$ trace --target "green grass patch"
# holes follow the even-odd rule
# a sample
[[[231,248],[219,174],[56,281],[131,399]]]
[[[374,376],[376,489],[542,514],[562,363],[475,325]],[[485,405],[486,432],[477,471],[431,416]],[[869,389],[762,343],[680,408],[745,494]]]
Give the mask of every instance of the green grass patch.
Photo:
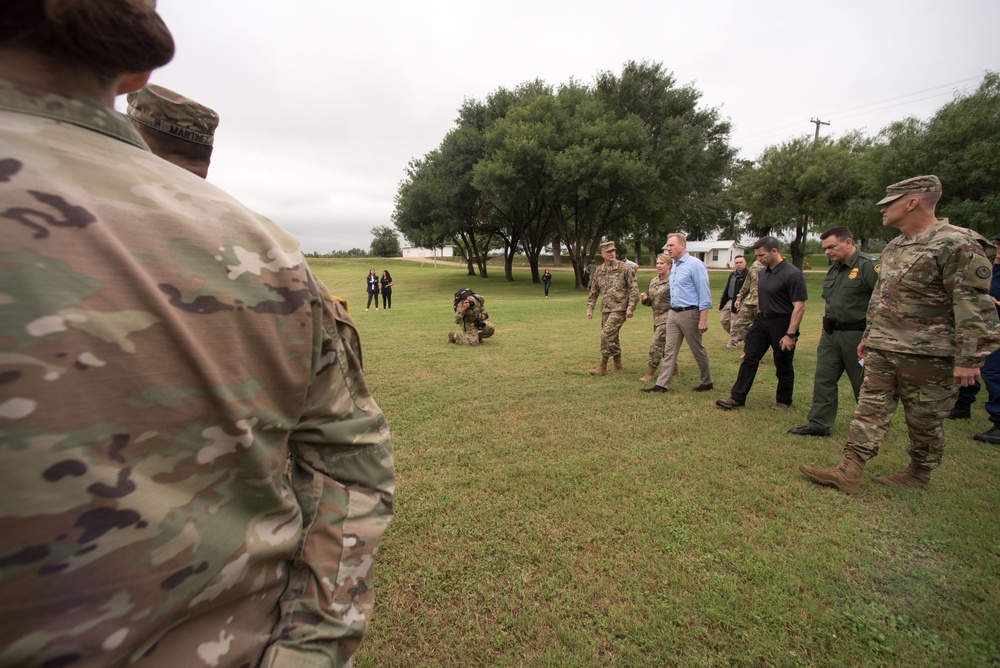
[[[745,410],[728,413],[714,407],[735,381],[740,352],[724,350],[726,338],[714,312],[706,338],[717,390],[693,394],[699,372],[686,346],[669,394],[640,394],[652,327],[651,310],[643,306],[621,331],[625,372],[599,379],[587,373],[599,360],[599,320],[585,320],[586,292],[574,290],[571,272],[555,271],[549,300],[526,269],[515,269],[515,283],[503,282],[502,266],[487,280],[467,276],[465,268],[389,259],[373,265],[394,275],[393,309],[365,312],[364,276],[373,259],[311,261],[318,276],[349,303],[362,338],[366,378],[392,429],[398,477],[397,514],[377,558],[375,619],[355,661],[359,667],[473,666],[1000,666],[1000,448],[971,441],[971,435],[990,426],[980,403],[972,420],[946,422],[947,450],[928,490],[896,490],[873,485],[872,477],[905,469],[907,437],[900,411],[878,458],[866,468],[861,494],[851,497],[810,483],[797,471],[799,464],[834,465],[839,462],[854,402],[847,380],[842,379],[840,415],[832,438],[802,438],[785,432],[806,422],[822,314],[821,273],[806,274],[810,297],[797,353],[794,405],[787,413],[771,412],[776,383],[771,362],[762,363]],[[475,350],[447,344],[453,292],[463,286],[481,292],[498,333]],[[728,271],[712,271],[713,294],[720,295]],[[643,290],[656,272],[642,269],[639,282]]]

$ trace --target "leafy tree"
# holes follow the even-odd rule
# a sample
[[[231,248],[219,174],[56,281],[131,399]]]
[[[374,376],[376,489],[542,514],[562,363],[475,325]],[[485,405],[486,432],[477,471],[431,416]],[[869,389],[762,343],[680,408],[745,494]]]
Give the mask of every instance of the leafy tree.
[[[975,93],[959,96],[939,109],[930,120],[924,121],[911,117],[891,124],[879,133],[872,148],[864,157],[864,183],[856,199],[848,204],[850,217],[869,221],[858,226],[868,232],[866,240],[885,240],[895,236],[896,231],[883,229],[874,202],[881,198],[887,185],[921,174],[937,174],[942,181],[944,191],[938,207],[938,215],[950,218],[957,224],[975,229],[990,238],[1000,231],[1000,132],[1000,74],[988,71]]]
[[[939,208],[941,215],[953,218],[957,224],[977,230],[990,238],[1000,231],[1000,73],[988,72],[976,92],[970,95],[958,97],[938,110],[928,123],[921,143],[929,164],[924,172],[937,174],[943,182],[943,193]]]
[[[583,274],[588,258],[599,255],[599,245],[606,236],[625,236],[630,221],[645,208],[649,192],[658,188],[655,167],[648,162],[648,135],[640,119],[634,115],[620,117],[592,91],[578,84],[572,83],[560,88],[551,117],[556,127],[555,141],[549,148],[547,160],[554,223],[573,265],[579,287],[583,286]]]
[[[656,171],[658,184],[646,193],[642,206],[632,213],[632,233],[636,240],[636,255],[640,256],[643,241],[651,250],[650,256],[661,247],[670,231],[685,232],[690,239],[703,239],[728,222],[722,192],[736,152],[729,144],[730,123],[721,120],[717,109],[699,107],[700,92],[691,86],[677,87],[675,77],[659,63],[631,61],[625,65],[620,77],[608,72],[599,75],[596,88],[598,96],[621,118],[636,117],[641,121],[648,139],[647,160]]]
[[[691,87],[675,88],[673,77],[657,64],[627,64],[620,78],[606,72],[592,88],[573,81],[554,91],[537,79],[511,91],[501,88],[482,103],[473,100],[464,103],[456,126],[437,150],[412,163],[397,195],[394,223],[411,240],[452,235],[476,259],[483,277],[487,273],[482,248],[491,246],[491,234],[503,242],[506,278],[511,281],[513,254],[520,248],[527,254],[534,280],[538,280],[538,258],[544,246],[557,236],[571,258],[580,288],[587,258],[596,256],[600,241],[608,235],[634,238],[638,257],[645,242],[658,249],[668,231],[685,229],[696,238],[728,222],[722,194],[733,152],[728,145],[729,124],[718,121],[717,111],[697,108],[699,93]]]
[[[512,94],[505,92],[502,98],[495,95],[488,101],[493,105],[495,121],[485,130],[485,152],[473,169],[472,183],[489,205],[489,225],[504,241],[505,280],[513,281],[513,258],[519,247],[523,249],[529,262],[534,282],[540,282],[538,267],[539,256],[550,238],[550,219],[544,147],[551,132],[548,119],[538,119],[537,110],[551,107],[552,89],[538,79],[519,86]]]
[[[370,256],[375,257],[400,257],[402,254],[399,240],[394,229],[387,226],[377,226],[371,229],[371,233],[374,237],[370,247]]]
[[[861,156],[871,143],[859,134],[850,134],[836,141],[829,138],[814,139],[805,136],[765,149],[753,167],[740,172],[736,185],[743,209],[749,216],[747,230],[758,236],[790,233],[793,237],[790,246],[793,265],[802,268],[804,261],[804,244],[807,233],[850,222],[846,216],[847,206],[862,185],[863,173],[859,165]]]

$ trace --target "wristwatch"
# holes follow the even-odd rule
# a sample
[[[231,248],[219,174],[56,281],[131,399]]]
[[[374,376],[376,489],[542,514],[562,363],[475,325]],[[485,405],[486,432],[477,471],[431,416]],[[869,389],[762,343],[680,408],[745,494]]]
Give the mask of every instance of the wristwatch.
[[[796,340],[800,337],[798,332],[796,333],[786,333],[786,336],[792,338]]]

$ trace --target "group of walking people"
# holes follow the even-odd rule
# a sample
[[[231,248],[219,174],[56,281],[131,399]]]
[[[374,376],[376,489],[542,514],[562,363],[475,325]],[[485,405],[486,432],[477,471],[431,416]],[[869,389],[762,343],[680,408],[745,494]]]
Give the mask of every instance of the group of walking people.
[[[382,303],[383,309],[391,309],[393,280],[388,270],[383,270],[381,277],[377,276],[375,268],[371,268],[367,276],[366,283],[366,288],[368,297],[365,311],[368,311],[374,299],[376,312],[378,310],[379,294],[382,296]]]
[[[838,379],[847,374],[858,402],[840,465],[826,470],[803,465],[800,472],[813,481],[852,494],[858,492],[865,462],[876,456],[898,402],[903,404],[910,440],[910,464],[904,472],[874,478],[881,485],[918,488],[928,486],[931,472],[940,465],[944,444],[942,420],[968,418],[968,402],[984,377],[992,406],[1000,403],[1000,389],[991,389],[990,362],[1000,346],[999,301],[990,294],[996,251],[981,235],[934,216],[943,188],[937,176],[926,175],[891,184],[880,202],[884,225],[901,233],[885,247],[880,260],[859,251],[847,227],[833,227],[819,236],[831,266],[823,282],[824,314],[809,423],[788,430],[791,435],[829,437],[837,412]],[[681,343],[686,340],[699,367],[700,381],[694,392],[712,391],[714,385],[702,337],[708,328],[707,313],[713,307],[705,264],[687,254],[685,235],[671,234],[657,263],[657,276],[650,283],[649,291],[638,295],[634,271],[615,258],[613,241],[601,245],[605,263],[597,268],[588,298],[587,317],[591,319],[598,297],[602,296],[601,364],[590,373],[602,376],[622,369],[618,332],[639,301],[654,308],[654,330],[644,382],[656,378],[656,384],[642,392],[668,393]],[[807,297],[803,272],[782,258],[776,237],[762,237],[753,246],[756,262],[747,269],[744,257],[730,276],[719,306],[730,350],[743,341],[743,358],[730,395],[715,402],[719,408],[730,411],[744,408],[763,356],[771,350],[778,382],[772,410],[785,411],[792,405],[794,374],[793,362]],[[1000,442],[1000,425],[974,438],[987,443]]]

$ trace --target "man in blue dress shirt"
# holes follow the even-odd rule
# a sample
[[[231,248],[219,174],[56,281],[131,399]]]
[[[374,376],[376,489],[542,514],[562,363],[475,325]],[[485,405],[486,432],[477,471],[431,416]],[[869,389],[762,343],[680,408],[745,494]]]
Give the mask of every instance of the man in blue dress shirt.
[[[667,392],[682,341],[686,339],[700,371],[700,384],[693,389],[698,392],[708,391],[714,388],[707,352],[702,341],[702,336],[708,328],[708,313],[713,307],[707,269],[703,262],[689,255],[686,250],[686,237],[678,232],[669,235],[664,249],[674,262],[670,277],[671,310],[668,316],[664,353],[660,367],[660,372],[655,385],[641,391],[646,392]]]

